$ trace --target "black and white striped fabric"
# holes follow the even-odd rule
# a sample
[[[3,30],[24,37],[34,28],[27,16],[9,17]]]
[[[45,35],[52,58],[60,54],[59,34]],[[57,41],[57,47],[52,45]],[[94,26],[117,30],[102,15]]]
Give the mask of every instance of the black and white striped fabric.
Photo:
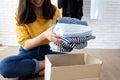
[[[87,41],[91,39],[95,39],[95,36],[91,36],[93,35],[89,36],[83,37],[63,37],[61,38],[63,42],[62,44],[56,44],[56,43],[54,44],[58,46],[58,50],[61,52],[68,52],[72,51],[73,47],[75,49],[81,49],[86,47],[87,45]]]
[[[55,34],[60,36],[63,43],[61,44],[53,43],[59,48],[57,49],[61,52],[69,52],[73,50],[74,49],[82,49],[86,47],[87,45],[87,41],[93,39],[95,39],[95,36],[92,35],[92,31],[90,27],[88,25],[86,21],[82,21],[78,19],[74,18],[66,17],[61,17],[63,18],[59,18],[58,17],[57,22],[55,25],[55,29],[54,27],[53,31]]]
[[[79,43],[87,41],[91,39],[94,39],[96,37],[91,35],[89,36],[77,37],[61,37],[61,38],[64,44],[65,42],[66,46],[67,44],[74,43]]]

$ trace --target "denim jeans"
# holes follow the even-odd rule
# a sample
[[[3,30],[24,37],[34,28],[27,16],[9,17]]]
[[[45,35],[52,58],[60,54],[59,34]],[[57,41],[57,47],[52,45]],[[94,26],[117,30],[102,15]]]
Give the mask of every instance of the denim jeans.
[[[52,52],[54,51],[50,50],[50,46],[48,45],[42,45],[44,46],[37,47],[30,50],[26,50],[28,51],[24,50],[21,46],[19,49],[19,54],[14,56],[10,56],[4,59],[0,62],[0,74],[4,76],[5,78],[9,78],[20,77],[29,75],[34,74],[37,69],[35,68],[40,68],[36,66],[38,66],[38,61],[44,60],[45,59],[45,55],[48,54],[63,54],[65,53],[57,52]]]

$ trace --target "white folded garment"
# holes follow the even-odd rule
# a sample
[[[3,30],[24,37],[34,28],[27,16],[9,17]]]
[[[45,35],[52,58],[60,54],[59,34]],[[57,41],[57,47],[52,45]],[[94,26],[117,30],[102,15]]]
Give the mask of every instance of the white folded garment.
[[[61,23],[57,23],[54,28],[53,31],[54,33],[60,36],[64,37],[68,36],[69,37],[73,37],[72,34],[75,35],[79,34],[78,36],[80,36],[80,34],[81,34],[88,35],[88,36],[92,34],[92,31],[90,27],[88,26],[77,24],[73,24]],[[77,37],[76,35],[75,37]],[[83,35],[81,35],[81,36],[82,36]]]

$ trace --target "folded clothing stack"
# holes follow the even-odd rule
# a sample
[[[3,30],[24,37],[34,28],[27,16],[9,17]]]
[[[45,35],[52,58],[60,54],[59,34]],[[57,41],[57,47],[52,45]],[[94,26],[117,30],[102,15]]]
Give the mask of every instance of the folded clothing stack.
[[[55,26],[53,30],[53,31],[55,34],[60,36],[62,41],[64,42],[61,44],[53,43],[58,46],[58,50],[61,52],[69,52],[73,50],[74,49],[81,49],[86,47],[87,45],[87,41],[93,39],[95,39],[95,36],[92,35],[92,30],[88,25],[86,21],[82,21],[78,19],[69,17],[61,17],[63,18],[58,18],[55,25],[53,26]]]

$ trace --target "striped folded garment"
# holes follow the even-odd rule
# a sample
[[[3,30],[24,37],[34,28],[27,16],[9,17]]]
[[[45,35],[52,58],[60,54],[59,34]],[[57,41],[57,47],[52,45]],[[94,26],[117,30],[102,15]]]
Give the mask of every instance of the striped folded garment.
[[[87,41],[93,39],[95,39],[95,36],[89,35],[91,36],[77,37],[61,37],[61,39],[63,43],[61,44],[53,43],[58,46],[58,50],[61,52],[69,52],[73,50],[74,49],[81,49],[86,47],[87,45]]]
[[[92,35],[92,30],[88,25],[86,21],[82,21],[75,18],[65,17],[61,17],[63,18],[58,18],[55,25],[54,26],[53,32],[57,35],[58,35],[60,36],[63,43],[61,44],[53,43],[56,45],[57,45],[59,51],[62,52],[69,52],[73,50],[74,49],[82,49],[86,47],[87,45],[87,41],[93,39],[95,39],[95,36]]]

